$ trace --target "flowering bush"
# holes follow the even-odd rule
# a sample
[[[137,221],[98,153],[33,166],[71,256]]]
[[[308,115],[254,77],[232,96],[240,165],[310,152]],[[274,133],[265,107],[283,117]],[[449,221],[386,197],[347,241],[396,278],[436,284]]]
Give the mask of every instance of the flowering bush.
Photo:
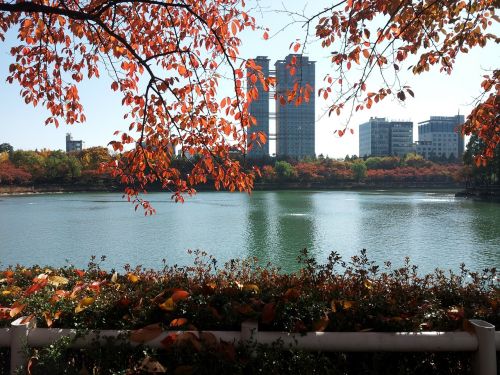
[[[155,323],[164,330],[239,330],[242,322],[248,320],[258,321],[259,330],[283,331],[301,333],[309,331],[415,331],[468,329],[467,318],[483,319],[500,328],[499,286],[495,268],[470,273],[463,265],[459,273],[437,271],[428,275],[420,275],[416,266],[411,266],[407,260],[403,267],[393,268],[388,261],[381,267],[368,260],[365,250],[345,263],[338,254],[332,253],[324,265],[317,264],[305,251],[299,262],[303,265],[299,273],[285,274],[270,266],[260,267],[256,260],[232,260],[220,268],[215,259],[196,251],[196,258],[192,267],[165,267],[159,271],[125,267],[125,273],[104,270],[94,258],[85,270],[68,267],[58,269],[35,266],[29,267],[16,266],[3,270],[0,282],[0,324],[7,327],[13,319],[23,315],[36,320],[39,327],[54,327],[88,329],[136,329]],[[204,343],[185,336],[188,342],[205,354]],[[211,353],[218,358],[238,349],[219,348]],[[317,354],[302,353],[296,355],[312,358]]]

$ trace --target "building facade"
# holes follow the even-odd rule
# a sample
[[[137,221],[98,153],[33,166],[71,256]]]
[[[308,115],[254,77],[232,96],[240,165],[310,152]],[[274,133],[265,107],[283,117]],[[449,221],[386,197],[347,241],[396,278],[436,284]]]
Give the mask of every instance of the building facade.
[[[442,116],[431,116],[429,120],[419,123],[418,129],[419,139],[416,152],[426,158],[439,157],[444,157],[448,158],[453,157],[458,159],[461,158],[464,152],[464,138],[457,127],[463,124],[465,120],[463,115],[457,115],[448,117]]]
[[[247,156],[250,158],[259,158],[269,155],[269,132],[270,110],[270,95],[269,91],[265,91],[260,80],[253,82],[248,78],[252,73],[250,70],[247,74],[247,82],[248,88],[256,87],[258,91],[258,98],[253,100],[250,104],[248,110],[250,115],[255,118],[256,124],[251,126],[248,131],[247,144],[250,143],[252,133],[261,132],[266,135],[267,142],[259,147],[256,143],[253,143],[252,148],[248,150]],[[269,65],[270,60],[265,56],[257,56],[254,60],[256,64],[260,66],[264,77],[269,77]]]
[[[368,122],[361,124],[359,128],[359,156],[363,157],[368,156],[403,156],[413,151],[413,123],[409,121],[389,121],[385,118],[371,118]]]
[[[66,152],[73,152],[82,151],[83,147],[83,141],[81,140],[73,140],[71,135],[72,134],[68,133],[66,135]]]
[[[306,157],[315,157],[315,62],[309,60],[309,58],[298,54],[290,54],[284,60],[280,60],[275,63],[276,75],[276,155],[279,157],[291,157],[299,159]],[[309,102],[303,101],[300,105],[296,105],[292,102],[284,105],[280,104],[280,96],[287,97],[287,92],[292,89],[297,81],[300,87],[305,87],[308,83],[312,88]],[[295,74],[290,75],[290,68],[293,59],[296,63],[294,64]]]

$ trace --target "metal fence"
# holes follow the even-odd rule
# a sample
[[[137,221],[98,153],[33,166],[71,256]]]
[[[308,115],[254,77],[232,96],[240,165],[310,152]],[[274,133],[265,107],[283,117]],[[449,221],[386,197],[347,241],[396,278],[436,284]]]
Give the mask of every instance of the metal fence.
[[[256,322],[246,322],[242,324],[241,331],[207,331],[214,335],[217,339],[235,343],[249,340],[262,344],[270,344],[280,339],[285,346],[290,345],[303,350],[331,352],[474,352],[474,375],[497,375],[496,351],[500,351],[500,331],[495,332],[495,327],[490,323],[479,320],[469,320],[474,331],[468,332],[397,332],[393,333],[383,332],[310,332],[304,335],[281,332],[258,331],[258,326]],[[11,347],[11,359],[10,366],[12,374],[27,363],[23,347],[41,347],[49,345],[61,337],[75,338],[70,346],[77,348],[85,347],[95,340],[103,342],[109,337],[127,337],[131,331],[108,330],[89,331],[84,335],[74,329],[64,329],[38,328],[33,322],[23,323],[23,317],[11,323],[11,328],[0,329],[0,347]],[[153,347],[162,347],[161,341],[168,335],[180,331],[166,331],[144,344]],[[192,333],[198,336],[198,331]]]

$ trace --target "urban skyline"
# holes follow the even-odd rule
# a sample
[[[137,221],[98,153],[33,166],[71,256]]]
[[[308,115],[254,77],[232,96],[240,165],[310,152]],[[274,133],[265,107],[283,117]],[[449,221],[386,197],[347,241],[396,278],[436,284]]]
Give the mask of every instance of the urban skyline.
[[[256,132],[261,132],[266,135],[268,141],[263,145],[254,144],[248,151],[248,158],[259,158],[270,155],[270,141],[275,140],[276,156],[300,158],[315,156],[315,129],[316,125],[315,116],[315,62],[310,61],[308,57],[298,54],[289,54],[284,59],[275,61],[275,70],[270,70],[270,59],[266,56],[258,56],[254,59],[256,64],[260,66],[263,77],[276,77],[276,91],[273,99],[275,112],[270,111],[270,103],[271,97],[269,91],[264,91],[260,81],[254,82],[247,78],[248,88],[257,88],[260,96],[249,104],[249,113],[256,119],[256,124],[248,129],[248,143],[251,143],[251,135]],[[286,101],[287,95],[297,85],[301,87],[308,87],[313,90],[308,101],[304,101],[299,105],[292,103],[282,103]],[[270,132],[270,118],[275,118],[275,135]],[[249,70],[247,76],[253,73]]]
[[[359,157],[372,156],[403,156],[409,153],[417,153],[427,159],[434,157],[459,158],[463,155],[465,147],[464,136],[458,133],[457,127],[464,123],[465,119],[463,115],[457,115],[455,116],[430,116],[429,120],[423,121],[418,123],[418,141],[413,142],[413,133],[414,123],[411,121],[391,121],[384,118],[370,118],[370,120],[360,125],[359,138]]]

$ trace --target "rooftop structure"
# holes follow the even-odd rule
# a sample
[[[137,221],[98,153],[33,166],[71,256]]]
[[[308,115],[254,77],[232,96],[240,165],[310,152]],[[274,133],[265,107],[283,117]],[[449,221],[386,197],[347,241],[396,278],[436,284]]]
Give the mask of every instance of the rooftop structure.
[[[73,152],[82,151],[83,147],[83,141],[81,140],[73,140],[71,134],[72,133],[67,133],[66,136],[66,152]]]

